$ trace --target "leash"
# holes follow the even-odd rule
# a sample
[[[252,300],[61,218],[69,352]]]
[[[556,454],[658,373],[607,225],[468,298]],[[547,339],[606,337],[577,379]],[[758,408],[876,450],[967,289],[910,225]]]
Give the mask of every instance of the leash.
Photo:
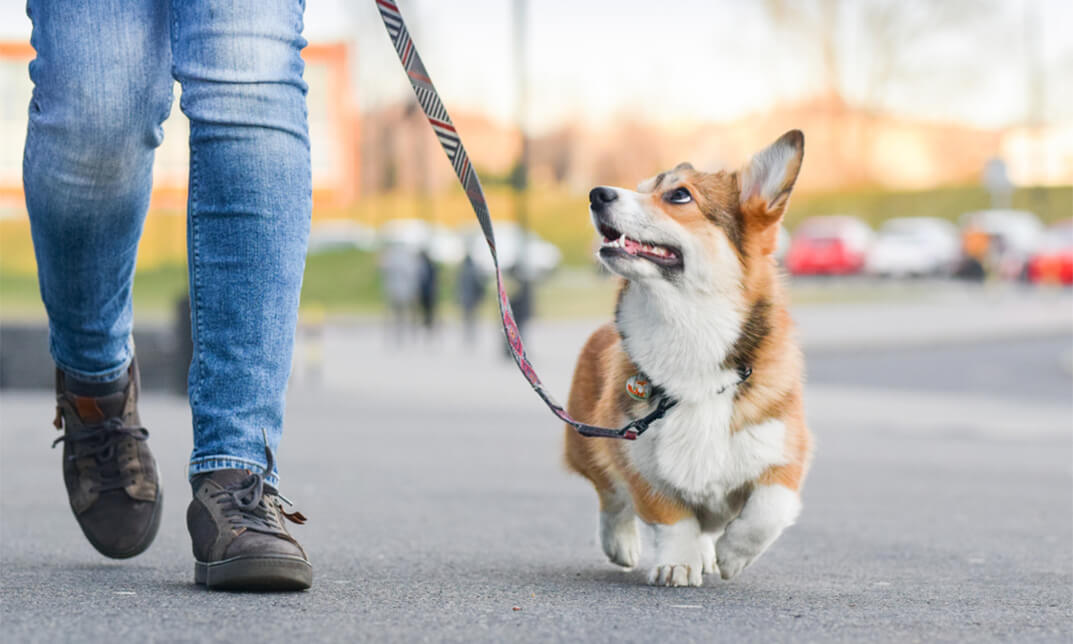
[[[397,5],[390,0],[375,0],[378,10],[419,103],[452,165],[474,211],[491,254],[495,270],[500,315],[512,357],[523,375],[537,394],[559,419],[575,428],[581,436],[615,438],[634,440],[646,431],[653,422],[661,418],[677,402],[664,394],[652,412],[617,429],[594,426],[576,420],[547,392],[527,357],[525,349],[504,285],[497,255],[493,230],[486,199],[478,177],[470,162],[457,132],[420,58]]]

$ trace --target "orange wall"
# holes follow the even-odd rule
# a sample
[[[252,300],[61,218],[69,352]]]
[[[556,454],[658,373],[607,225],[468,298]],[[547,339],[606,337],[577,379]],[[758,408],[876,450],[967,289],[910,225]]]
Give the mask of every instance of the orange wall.
[[[336,146],[327,157],[333,160],[329,172],[314,172],[314,207],[340,208],[353,203],[358,198],[359,175],[359,133],[357,109],[351,90],[349,66],[349,47],[344,43],[310,44],[302,53],[307,65],[307,71],[313,69],[318,79],[324,79],[318,86],[310,86],[310,94],[318,93],[314,100],[323,101],[327,121],[321,129],[321,136],[311,141],[315,155],[322,151],[319,146]],[[151,209],[185,211],[186,194],[185,175],[160,177],[159,172],[152,196]],[[13,178],[10,174],[0,177],[0,208],[21,209],[24,200],[20,176]],[[36,54],[27,42],[0,41],[0,61],[29,63]],[[16,100],[29,100],[29,96],[16,96]],[[4,93],[10,95],[13,90]]]

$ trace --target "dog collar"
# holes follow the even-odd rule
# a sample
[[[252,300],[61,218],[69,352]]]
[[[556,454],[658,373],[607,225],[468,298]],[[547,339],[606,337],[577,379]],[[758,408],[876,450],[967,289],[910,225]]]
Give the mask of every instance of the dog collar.
[[[625,389],[628,396],[634,400],[642,402],[651,399],[660,388],[652,385],[651,381],[645,373],[639,371],[627,379]],[[741,364],[736,370],[738,377],[737,381],[722,386],[716,392],[716,396],[724,393],[730,388],[741,384],[748,380],[752,373],[752,369],[749,365]]]

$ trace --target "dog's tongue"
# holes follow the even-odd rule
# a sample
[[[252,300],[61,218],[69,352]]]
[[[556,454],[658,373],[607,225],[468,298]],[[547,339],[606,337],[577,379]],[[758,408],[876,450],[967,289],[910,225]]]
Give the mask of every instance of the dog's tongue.
[[[631,239],[627,237],[623,237],[623,247],[628,253],[633,254],[637,254],[641,249],[641,244],[636,241]]]

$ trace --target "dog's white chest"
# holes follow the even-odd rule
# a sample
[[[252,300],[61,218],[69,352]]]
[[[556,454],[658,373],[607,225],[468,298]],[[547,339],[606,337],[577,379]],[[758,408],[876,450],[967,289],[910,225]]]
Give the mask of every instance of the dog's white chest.
[[[691,505],[709,507],[721,504],[730,492],[755,479],[771,466],[784,463],[785,426],[780,420],[771,420],[730,433],[730,421],[733,410],[733,392],[698,403],[680,403],[650,429],[641,439],[630,445],[629,454],[634,464],[647,480],[678,496]]]

